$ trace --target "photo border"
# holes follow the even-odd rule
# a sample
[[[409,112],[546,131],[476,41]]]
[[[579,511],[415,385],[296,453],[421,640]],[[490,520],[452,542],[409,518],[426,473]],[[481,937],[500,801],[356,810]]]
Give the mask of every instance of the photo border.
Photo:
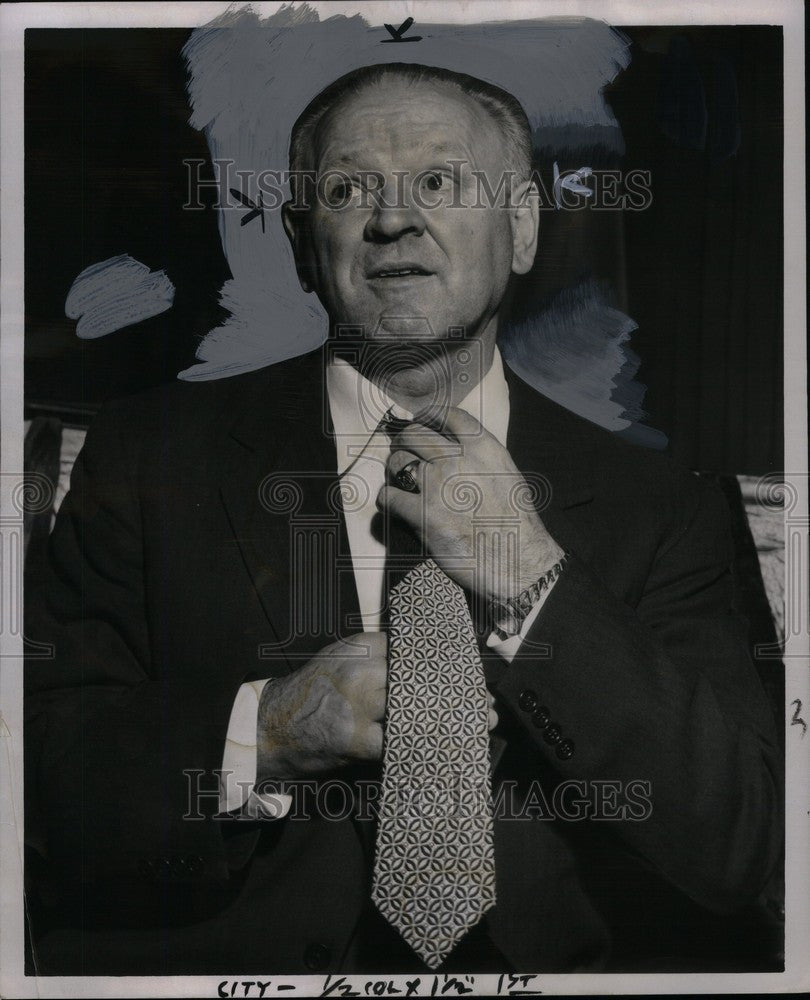
[[[553,994],[730,993],[793,992],[810,989],[810,780],[810,737],[790,722],[795,698],[810,712],[810,630],[806,595],[791,593],[791,587],[808,585],[808,508],[806,334],[804,9],[799,0],[761,3],[750,0],[652,4],[634,0],[596,0],[573,2],[513,0],[507,5],[490,0],[417,0],[413,2],[313,2],[321,16],[361,13],[370,23],[401,22],[410,15],[419,23],[502,20],[573,15],[602,19],[612,25],[662,25],[781,24],[784,29],[784,382],[785,480],[794,490],[797,502],[786,513],[786,532],[800,533],[796,557],[786,559],[786,604],[799,608],[800,621],[786,630],[785,666],[786,746],[786,876],[785,969],[784,973],[540,974],[524,988]],[[206,23],[232,5],[209,3],[81,3],[5,4],[0,9],[0,352],[0,532],[0,819],[0,994],[4,997],[146,996],[217,997],[221,981],[256,981],[255,976],[80,977],[24,975],[23,816],[21,573],[22,550],[24,301],[23,296],[23,40],[26,27],[195,27]],[[321,996],[328,977],[323,975],[274,976],[265,997],[278,995],[280,984],[295,984],[283,994]],[[508,986],[499,975],[475,975],[472,995],[506,995]],[[346,974],[344,981],[361,991],[375,976]],[[252,4],[261,17],[279,9],[281,3]],[[404,987],[407,976],[383,977]]]

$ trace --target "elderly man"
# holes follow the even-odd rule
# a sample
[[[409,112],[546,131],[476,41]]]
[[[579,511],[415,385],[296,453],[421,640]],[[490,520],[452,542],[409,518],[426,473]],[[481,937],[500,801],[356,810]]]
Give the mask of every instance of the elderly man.
[[[780,849],[778,751],[772,720],[732,606],[729,539],[723,498],[658,455],[644,453],[551,403],[502,366],[496,340],[510,277],[530,269],[538,242],[538,210],[530,188],[530,133],[519,104],[504,92],[471,78],[418,66],[393,65],[361,70],[329,87],[299,117],[291,142],[291,170],[319,182],[283,211],[302,286],[321,300],[332,323],[325,349],[249,374],[207,383],[178,384],[106,407],[91,429],[53,533],[50,578],[30,603],[28,635],[54,645],[55,660],[28,665],[30,837],[43,856],[50,899],[35,944],[42,970],[67,973],[397,971],[557,971],[667,967],[693,926],[754,901],[776,864]],[[480,198],[482,177],[494,192],[505,175],[507,193],[494,203]]]

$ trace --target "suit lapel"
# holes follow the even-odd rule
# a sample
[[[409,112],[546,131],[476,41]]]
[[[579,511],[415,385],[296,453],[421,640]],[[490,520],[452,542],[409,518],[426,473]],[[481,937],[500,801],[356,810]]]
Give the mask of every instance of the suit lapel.
[[[360,613],[342,509],[336,469],[336,455],[324,384],[321,350],[265,369],[242,401],[230,431],[231,456],[223,471],[221,495],[244,561],[275,637],[261,650],[274,674],[296,669],[322,647],[346,632],[347,616]]]
[[[504,371],[509,389],[510,410],[507,437],[507,448],[515,464],[531,486],[536,488],[538,512],[552,537],[566,549],[574,548],[587,558],[591,548],[587,537],[579,530],[569,512],[590,503],[593,497],[590,471],[593,467],[591,459],[592,445],[582,436],[579,424],[568,412],[534,390],[504,364]],[[487,652],[483,658],[486,679],[489,685],[496,684],[509,666],[496,654]],[[490,757],[493,776],[497,770],[509,741],[495,732],[490,737]]]
[[[566,549],[573,548],[587,560],[592,552],[590,538],[578,528],[574,509],[590,504],[594,496],[593,472],[595,465],[593,435],[588,433],[588,425],[529,386],[505,365],[504,370],[509,388],[510,408],[507,447],[513,460],[530,485],[536,487],[538,512],[552,537]]]

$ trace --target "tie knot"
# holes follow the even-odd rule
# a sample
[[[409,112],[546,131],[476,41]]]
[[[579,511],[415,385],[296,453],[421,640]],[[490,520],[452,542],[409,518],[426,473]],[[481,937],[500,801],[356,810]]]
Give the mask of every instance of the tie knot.
[[[379,424],[379,429],[385,432],[390,439],[392,439],[413,421],[399,417],[394,415],[391,408],[385,414]]]

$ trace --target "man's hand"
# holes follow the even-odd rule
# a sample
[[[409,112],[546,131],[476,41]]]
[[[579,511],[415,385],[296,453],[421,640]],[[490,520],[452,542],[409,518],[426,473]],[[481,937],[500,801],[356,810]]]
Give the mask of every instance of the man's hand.
[[[325,773],[353,763],[380,760],[382,756],[383,732],[387,685],[387,635],[381,632],[367,632],[327,645],[301,668],[290,675],[270,681],[264,687],[259,706],[257,728],[257,783],[267,780],[289,780]],[[490,695],[489,728],[493,729],[499,721]]]
[[[455,407],[447,411],[442,433],[418,423],[409,424],[392,440],[388,468],[390,484],[380,488],[377,507],[401,518],[419,536],[438,565],[461,586],[488,599],[505,599],[516,596],[552,567],[563,556],[563,549],[551,538],[535,509],[526,500],[529,489],[506,449],[470,415]],[[421,462],[410,468],[419,488],[419,493],[407,492],[396,485],[396,476],[417,457]],[[479,538],[479,551],[474,551],[473,517],[487,524]],[[517,545],[507,545],[507,539],[517,531]]]
[[[257,730],[257,778],[292,779],[330,771],[351,763],[381,759],[387,680],[387,636],[380,632],[367,632],[327,645],[301,668],[288,676],[272,680],[264,688],[259,706]]]

